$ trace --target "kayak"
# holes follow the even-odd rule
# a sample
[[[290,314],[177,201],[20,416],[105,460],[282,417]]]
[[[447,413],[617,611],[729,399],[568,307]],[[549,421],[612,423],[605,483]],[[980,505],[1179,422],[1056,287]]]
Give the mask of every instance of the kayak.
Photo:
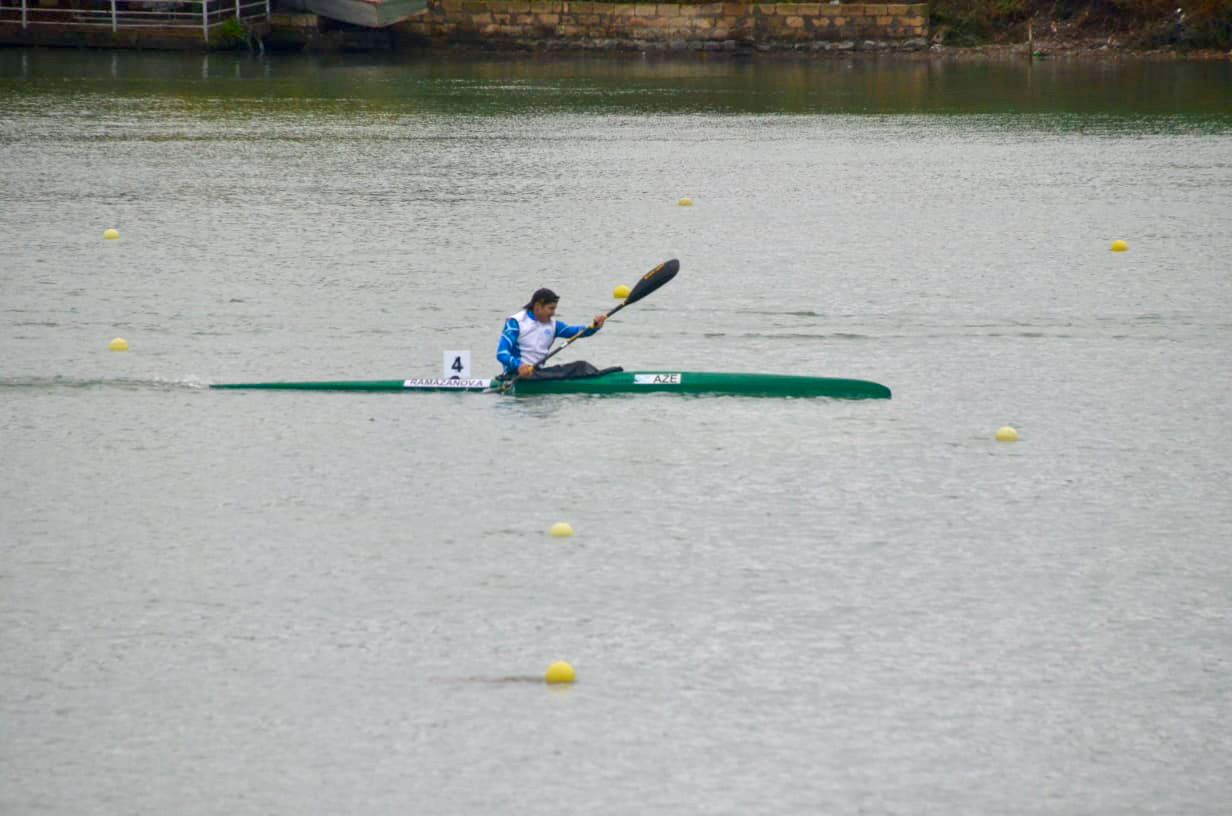
[[[771,374],[670,371],[619,371],[596,376],[565,379],[518,380],[507,393],[517,396],[560,394],[591,394],[600,395],[662,393],[700,395],[731,395],[757,397],[824,397],[850,399],[887,399],[891,397],[890,389],[881,384],[864,380]],[[213,389],[247,389],[378,392],[443,392],[500,393],[501,381],[481,378],[413,378],[394,380],[240,383],[212,384]]]
[[[450,392],[510,394],[517,396],[564,394],[610,395],[660,393],[695,395],[731,395],[755,397],[824,397],[850,399],[889,399],[892,391],[884,385],[864,380],[771,374],[670,371],[626,371],[614,369],[588,376],[519,379],[508,384],[498,379],[478,379],[464,376],[469,370],[469,351],[445,351],[445,377],[383,380],[300,382],[230,383],[211,385],[216,389],[250,389],[367,392]],[[603,316],[609,319],[622,309],[639,301],[674,278],[680,269],[679,260],[671,259],[658,265],[643,275],[631,291],[624,287],[624,301]],[[539,365],[587,334],[582,331],[543,357]]]

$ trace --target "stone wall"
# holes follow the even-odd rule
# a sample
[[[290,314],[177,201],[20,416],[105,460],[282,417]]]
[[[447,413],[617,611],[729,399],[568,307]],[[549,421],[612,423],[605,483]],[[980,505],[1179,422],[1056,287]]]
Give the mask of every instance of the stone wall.
[[[437,43],[460,42],[521,47],[564,47],[730,50],[740,47],[779,47],[815,49],[876,47],[922,47],[926,46],[928,4],[796,3],[761,3],[649,4],[551,1],[547,0],[430,0],[427,11],[395,26],[398,34]]]

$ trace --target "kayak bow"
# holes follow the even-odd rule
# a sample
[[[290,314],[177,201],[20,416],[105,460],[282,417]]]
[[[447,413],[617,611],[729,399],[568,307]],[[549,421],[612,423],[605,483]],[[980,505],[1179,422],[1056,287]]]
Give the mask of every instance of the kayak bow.
[[[666,393],[701,395],[732,395],[758,397],[823,397],[853,399],[887,399],[891,397],[890,389],[878,383],[863,380],[770,374],[663,371],[621,371],[590,377],[567,379],[518,380],[511,390],[515,396],[555,394],[621,394]],[[232,383],[211,385],[215,389],[247,389],[382,392],[498,392],[500,380],[477,379],[413,378],[404,380],[309,382]]]

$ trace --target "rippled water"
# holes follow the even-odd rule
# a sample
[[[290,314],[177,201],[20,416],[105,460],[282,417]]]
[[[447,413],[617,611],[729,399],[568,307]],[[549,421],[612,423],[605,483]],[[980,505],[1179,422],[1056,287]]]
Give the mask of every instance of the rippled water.
[[[0,237],[0,811],[18,813],[517,813],[1224,813],[1232,776],[1229,459],[1232,66],[1217,64],[948,65],[923,62],[281,58],[0,50]],[[540,284],[562,292],[561,315],[576,322],[613,305],[609,291],[670,256],[682,259],[680,277],[567,353],[602,365],[855,376],[890,385],[891,402],[649,397],[500,399],[486,396],[212,392],[210,381],[435,376],[443,349],[472,349],[478,376],[490,376],[500,322]],[[538,679],[559,658],[577,667],[577,685],[554,692]],[[572,522],[574,539],[545,535],[556,520]],[[1022,433],[1016,445],[992,440],[1006,423]],[[129,354],[106,351],[113,336],[128,338]]]

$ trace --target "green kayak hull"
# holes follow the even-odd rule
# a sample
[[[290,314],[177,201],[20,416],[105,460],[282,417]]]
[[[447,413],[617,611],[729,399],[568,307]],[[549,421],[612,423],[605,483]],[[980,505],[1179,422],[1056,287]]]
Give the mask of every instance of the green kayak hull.
[[[578,393],[601,394],[664,393],[785,397],[890,398],[890,389],[879,384],[860,380],[765,374],[697,372],[617,372],[596,377],[564,380],[533,380],[518,382],[514,389],[518,396],[545,394]]]
[[[730,395],[756,397],[824,397],[850,399],[887,399],[891,397],[890,389],[878,383],[863,380],[768,374],[654,371],[628,371],[583,378],[559,380],[525,380],[516,382],[512,390],[515,396],[559,394],[630,394],[663,393],[702,395]],[[211,389],[244,389],[385,392],[431,391],[442,392],[496,393],[500,382],[486,379],[415,378],[407,380],[242,383],[214,384]]]

